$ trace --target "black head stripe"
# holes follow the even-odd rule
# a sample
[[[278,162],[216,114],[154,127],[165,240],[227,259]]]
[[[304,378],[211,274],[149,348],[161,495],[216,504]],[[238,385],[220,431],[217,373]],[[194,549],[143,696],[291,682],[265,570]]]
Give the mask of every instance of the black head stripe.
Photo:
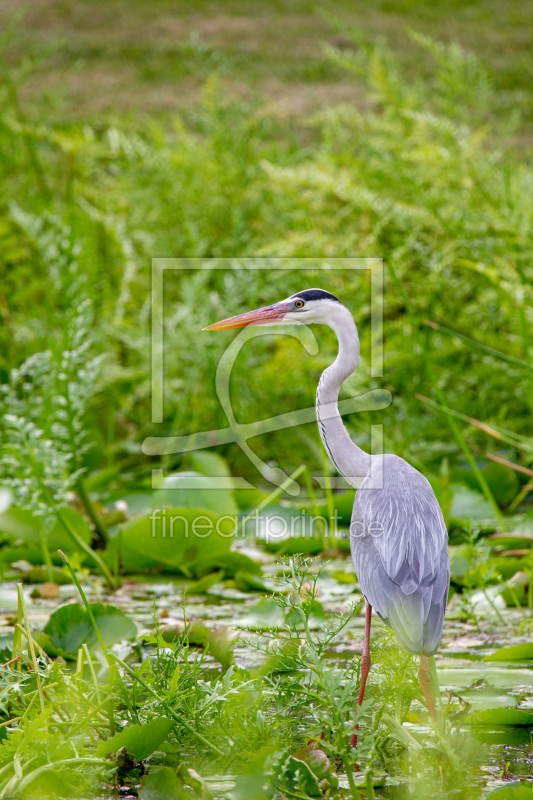
[[[320,289],[309,289],[298,293],[293,297],[298,297],[303,299],[306,301],[326,299],[338,302],[342,302],[336,297],[332,294],[324,290]]]

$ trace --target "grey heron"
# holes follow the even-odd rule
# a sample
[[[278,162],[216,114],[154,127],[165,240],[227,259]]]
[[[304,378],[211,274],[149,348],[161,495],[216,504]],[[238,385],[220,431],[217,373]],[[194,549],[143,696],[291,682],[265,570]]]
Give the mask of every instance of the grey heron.
[[[205,330],[220,330],[270,324],[325,324],[335,332],[338,340],[338,354],[334,362],[321,375],[316,394],[316,411],[321,440],[336,470],[357,489],[350,526],[350,543],[352,559],[360,588],[366,600],[365,632],[361,662],[358,705],[362,705],[368,673],[371,665],[370,632],[372,608],[393,631],[402,647],[409,652],[420,656],[419,682],[432,718],[437,719],[431,688],[430,658],[437,650],[441,640],[449,587],[449,562],[447,530],[440,507],[428,479],[403,459],[393,454],[369,455],[352,441],[339,415],[337,403],[341,384],[356,370],[360,353],[359,337],[352,313],[332,294],[322,289],[306,289],[280,302],[209,325]],[[357,733],[352,736],[352,745],[357,745]]]

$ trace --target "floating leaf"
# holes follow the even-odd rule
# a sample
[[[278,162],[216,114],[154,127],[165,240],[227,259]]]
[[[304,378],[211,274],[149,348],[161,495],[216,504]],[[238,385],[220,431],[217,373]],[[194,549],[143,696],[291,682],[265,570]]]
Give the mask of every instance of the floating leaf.
[[[181,508],[156,509],[152,513],[132,519],[122,526],[121,557],[125,572],[136,572],[151,568],[190,575],[201,569],[208,571],[214,567],[223,567],[222,563],[229,552],[231,544],[231,535],[234,525],[231,519],[221,520],[209,510],[202,508]],[[119,545],[116,537],[108,549],[108,562],[114,561],[114,552]]]
[[[450,575],[451,579],[459,582],[463,580],[471,564],[465,554],[467,550],[467,545],[460,545],[458,546],[452,546],[449,548],[450,554]]]
[[[506,785],[496,789],[489,793],[488,797],[492,800],[533,800],[533,793],[531,781],[512,781]]]
[[[99,644],[88,614],[85,608],[79,604],[75,603],[62,606],[53,613],[38,640],[42,647],[52,655],[61,655],[69,660],[76,657],[78,649],[85,643],[91,649],[97,649]],[[105,645],[110,645],[125,639],[133,639],[137,633],[136,627],[132,620],[116,607],[93,602],[90,606]]]
[[[222,571],[210,573],[197,581],[190,584],[184,589],[184,595],[197,595],[205,593],[215,584],[222,581],[225,574],[223,570]]]
[[[0,532],[6,534],[11,539],[13,543],[20,542],[40,547],[40,520],[29,511],[12,506],[0,516]],[[92,533],[89,524],[81,514],[72,508],[62,508],[62,514],[66,520],[85,543],[91,543]],[[71,538],[60,523],[56,520],[48,536],[48,543],[51,552],[55,553],[57,549],[61,549],[68,553],[73,551],[73,543]]]
[[[310,555],[316,555],[322,552],[324,548],[322,539],[315,537],[299,536],[276,541],[265,542],[264,547],[267,552],[275,553],[279,556],[284,555],[295,555],[299,554]]]
[[[231,639],[229,629],[225,626],[216,626],[212,628],[207,627],[201,620],[195,620],[188,631],[187,638],[190,644],[205,647],[212,656],[220,663],[225,671],[233,664],[233,657],[234,645]]]
[[[481,493],[461,484],[452,484],[453,497],[450,510],[450,518],[457,518],[463,520],[469,520],[477,521],[492,520],[494,517],[494,512],[490,504]]]
[[[218,516],[228,515],[236,516],[238,512],[237,506],[233,496],[231,488],[221,489],[212,488],[204,476],[197,472],[190,471],[177,473],[165,477],[159,488],[153,492],[152,505],[153,509],[169,507],[186,507],[206,509]]]
[[[512,688],[523,685],[530,685],[532,681],[532,672],[526,669],[510,669],[477,662],[476,667],[437,667],[439,682],[442,688],[463,688],[476,683],[482,678],[487,684],[497,687]]]
[[[492,654],[484,657],[484,661],[523,661],[533,659],[533,644],[529,642],[502,648],[501,648]]]
[[[151,772],[143,777],[139,791],[139,797],[143,800],[183,800],[182,785],[173,769],[169,767],[164,768]]]
[[[285,613],[274,600],[265,598],[251,608],[246,615],[235,623],[240,627],[250,627],[260,629],[278,628],[287,624],[294,628],[303,628],[304,624],[303,617],[303,610],[292,608]],[[305,602],[312,604],[311,610],[308,608],[310,628],[320,628],[327,619],[322,605],[316,600],[310,599]]]
[[[326,621],[326,616],[322,604],[314,599],[310,598],[302,603],[302,608],[296,607],[290,609],[286,616],[285,623],[296,629],[304,628],[304,615],[308,614],[308,624],[311,629],[322,627]]]
[[[282,608],[273,600],[265,598],[256,605],[251,608],[246,615],[236,622],[236,625],[240,627],[248,627],[260,629],[278,628],[283,626],[285,621],[284,614]]]
[[[261,575],[261,567],[248,556],[243,553],[228,550],[227,552],[208,553],[204,553],[194,562],[193,567],[196,573],[200,574],[205,571],[215,568],[225,569],[226,577],[233,577],[239,572],[244,572],[253,575]]]
[[[516,708],[495,708],[477,711],[474,715],[472,719],[478,724],[497,727],[504,726],[533,727],[533,710],[529,710]]]
[[[137,761],[141,761],[145,759],[158,749],[174,727],[172,720],[164,717],[159,717],[143,725],[131,725],[100,744],[95,752],[95,756],[104,758],[111,753],[116,752],[124,746],[128,752],[134,755]]]
[[[235,574],[235,581],[239,589],[244,592],[256,591],[265,592],[271,592],[272,590],[267,584],[264,579],[259,576],[250,574],[241,570]]]

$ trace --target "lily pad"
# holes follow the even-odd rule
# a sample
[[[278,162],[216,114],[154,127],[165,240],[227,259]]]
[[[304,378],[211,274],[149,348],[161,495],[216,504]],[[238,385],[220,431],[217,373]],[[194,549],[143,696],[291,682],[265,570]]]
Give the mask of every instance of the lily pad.
[[[214,481],[209,481],[209,476],[197,472],[192,471],[172,474],[164,478],[159,488],[152,492],[152,505],[153,509],[169,507],[186,507],[207,509],[218,516],[227,515],[235,516],[238,512],[237,506],[233,496],[231,488],[218,488],[211,486]],[[222,474],[221,479],[231,480]]]
[[[457,518],[463,520],[481,521],[494,519],[494,512],[490,504],[481,493],[461,484],[452,484],[453,497],[450,510],[450,518]]]
[[[39,644],[51,655],[61,655],[65,658],[72,660],[76,658],[78,650],[82,644],[87,644],[88,648],[92,650],[98,649],[99,645],[97,637],[86,609],[77,603],[62,606],[53,613],[43,631],[38,637]],[[111,645],[125,639],[133,639],[137,633],[135,623],[116,607],[93,602],[90,606],[105,645]]]
[[[284,626],[285,618],[282,608],[273,600],[265,598],[261,600],[258,604],[252,607],[247,614],[236,622],[237,626],[242,627],[248,627],[262,629],[278,628]]]
[[[273,599],[264,598],[256,605],[252,607],[246,615],[236,622],[237,627],[250,627],[260,629],[278,628],[287,625],[298,629],[303,627],[302,611],[293,607],[288,612],[284,612]],[[318,601],[309,599],[311,605],[309,616],[309,627],[313,629],[321,627],[325,623],[326,619],[323,607]]]
[[[190,576],[196,573],[196,568],[203,568],[208,571],[213,567],[224,567],[221,562],[230,550],[234,524],[231,518],[221,519],[206,508],[180,508],[159,508],[150,513],[130,520],[121,527],[122,534],[119,546],[118,537],[111,541],[107,553],[108,560],[112,563],[115,557],[116,549],[120,546],[120,555],[125,572],[138,572],[153,568],[169,572],[181,573]]]
[[[39,529],[40,521],[30,511],[12,506],[0,514],[0,532],[7,535],[13,543],[24,543],[28,545],[33,545],[40,548],[40,534]],[[59,549],[69,552],[76,548],[71,538],[58,520],[56,520],[48,537],[49,550],[54,553]],[[63,508],[62,512],[67,522],[88,545],[93,537],[89,524],[81,514],[72,508]]]
[[[143,800],[183,800],[183,796],[182,786],[174,770],[168,766],[143,776],[139,792],[139,797]]]
[[[484,657],[484,661],[524,661],[533,660],[533,643],[524,643],[502,648],[501,648],[492,654]]]
[[[488,797],[492,800],[533,800],[533,793],[531,781],[511,781],[506,786],[500,787],[489,793]]]
[[[99,745],[95,752],[95,756],[104,758],[112,752],[116,752],[124,746],[128,752],[134,755],[137,761],[141,761],[149,756],[158,748],[173,729],[174,723],[169,718],[159,717],[143,725],[131,725]]]
[[[471,720],[478,724],[497,727],[505,726],[528,727],[533,727],[533,710],[514,708],[496,708],[476,711]]]

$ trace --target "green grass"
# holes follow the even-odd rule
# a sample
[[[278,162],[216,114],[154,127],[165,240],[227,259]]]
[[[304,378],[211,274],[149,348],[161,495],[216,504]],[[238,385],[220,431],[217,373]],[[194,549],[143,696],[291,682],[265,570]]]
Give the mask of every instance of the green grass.
[[[349,416],[348,431],[363,447],[370,447],[371,425],[382,425],[385,449],[403,456],[431,479],[451,532],[453,602],[447,629],[516,644],[531,626],[532,555],[506,551],[530,542],[511,533],[531,531],[526,485],[533,464],[532,221],[531,121],[533,104],[530,7],[517,3],[333,2],[320,7],[310,3],[89,3],[44,2],[28,9],[4,36],[0,94],[0,400],[2,411],[0,463],[0,573],[6,581],[67,583],[74,574],[92,601],[136,575],[145,606],[137,613],[131,583],[125,610],[147,629],[121,646],[111,630],[101,674],[90,636],[76,652],[68,649],[70,630],[61,630],[61,650],[51,648],[48,628],[34,635],[48,654],[26,645],[32,620],[19,589],[18,626],[0,672],[0,794],[28,796],[38,778],[45,796],[110,795],[112,782],[143,788],[181,797],[209,797],[204,778],[238,776],[232,800],[257,800],[267,780],[267,797],[393,796],[379,785],[386,774],[422,795],[477,798],[487,782],[477,767],[487,759],[465,722],[476,721],[464,700],[451,697],[438,726],[419,734],[405,725],[426,721],[412,662],[377,628],[369,703],[361,712],[361,743],[357,755],[349,748],[359,663],[353,656],[353,618],[313,596],[316,569],[298,560],[260,570],[265,552],[237,552],[221,535],[191,549],[182,533],[153,542],[149,513],[158,497],[186,523],[201,509],[211,522],[238,508],[249,517],[256,507],[287,515],[346,504],[347,497],[317,490],[310,477],[324,469],[315,424],[256,437],[249,443],[261,460],[299,478],[303,495],[285,506],[236,443],[220,446],[216,454],[148,457],[140,449],[145,438],[225,428],[228,420],[216,394],[217,365],[234,334],[202,333],[207,324],[318,284],[338,295],[354,313],[363,345],[360,368],[344,389],[345,397],[378,388],[392,393],[391,407]],[[244,423],[313,405],[317,379],[336,354],[335,337],[328,329],[315,331],[320,348],[312,358],[295,338],[276,334],[245,343],[235,364],[229,389],[236,419]],[[314,258],[317,263],[353,255],[384,258],[384,376],[370,377],[372,311],[369,278],[363,271],[320,271],[307,261],[291,271],[231,269],[233,259]],[[203,259],[226,269],[168,271],[165,278],[163,422],[151,422],[151,259],[155,256]],[[252,493],[152,488],[152,469],[243,476],[259,488]],[[202,617],[172,630],[150,615],[141,583],[164,571],[173,584],[173,600]],[[100,748],[123,728],[130,744],[169,725],[151,752],[132,762],[133,749],[104,761]],[[228,607],[236,631],[239,617],[260,622],[246,642],[207,622]],[[322,530],[318,548],[341,561],[343,544]],[[337,591],[354,579],[343,560],[329,579]],[[520,465],[521,473],[488,459],[490,454]],[[72,572],[62,571],[57,549],[67,551]],[[528,699],[518,688],[503,709]],[[507,528],[507,545],[486,535]],[[363,773],[356,788],[351,775],[356,760]],[[0,26],[15,12],[7,5],[0,13]],[[473,687],[460,690],[473,701]]]

